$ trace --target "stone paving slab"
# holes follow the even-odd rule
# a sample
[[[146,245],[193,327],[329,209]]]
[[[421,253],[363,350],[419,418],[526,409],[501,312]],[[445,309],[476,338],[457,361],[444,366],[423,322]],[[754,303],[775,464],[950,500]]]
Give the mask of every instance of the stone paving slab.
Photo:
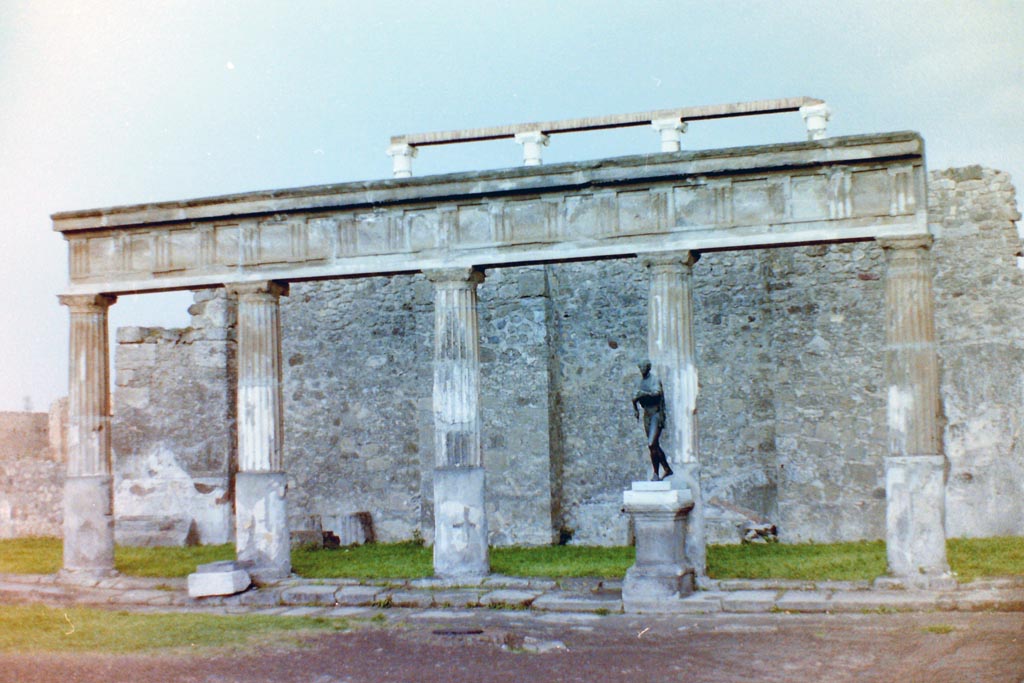
[[[817,613],[831,611],[831,592],[816,590],[795,590],[783,593],[775,602],[775,608],[785,612]]]
[[[700,591],[694,593],[679,601],[678,605],[673,609],[673,613],[688,614],[709,614],[718,613],[723,610],[722,599],[725,594],[721,591]]]
[[[999,591],[991,589],[985,590],[975,590],[955,597],[955,608],[961,611],[983,611],[988,610],[1011,611],[1024,611],[1024,589],[1015,589]]]
[[[831,601],[831,611],[846,613],[853,612],[866,612],[870,611],[887,612],[931,611],[938,608],[937,595],[933,593],[900,591],[866,591],[864,592],[838,592],[833,595]]]
[[[541,595],[541,591],[531,591],[507,589],[502,589],[486,593],[480,597],[479,604],[483,606],[491,607],[527,608]]]
[[[370,605],[382,598],[378,597],[387,592],[376,586],[344,586],[334,591],[334,604],[338,606],[361,606]]]
[[[146,610],[281,614],[300,607],[311,607],[338,616],[365,616],[385,607],[409,608],[448,613],[487,607],[500,607],[550,613],[590,613],[596,616],[624,611],[618,583],[594,579],[566,580],[571,590],[552,581],[502,576],[474,587],[444,588],[445,581],[418,581],[360,586],[349,580],[328,581],[291,580],[230,596],[189,599],[183,580],[152,579],[57,582],[52,575],[0,575],[0,602],[16,603],[39,602],[53,604],[114,605]],[[879,588],[866,582],[827,582],[721,581],[713,583],[719,590],[701,590],[671,605],[652,605],[651,611],[686,614],[790,612],[795,613],[945,611],[1024,611],[1024,576],[976,581],[955,589]],[[645,613],[638,605],[625,605]],[[903,585],[887,581],[886,586]]]
[[[335,585],[302,585],[289,587],[281,591],[279,600],[282,604],[291,605],[310,605],[333,606],[337,604],[335,593],[342,589]]]
[[[428,608],[434,606],[434,598],[433,591],[419,590],[420,591],[410,590],[400,591],[393,591],[390,595],[392,606],[397,607]]]
[[[622,612],[622,603],[621,598],[595,597],[588,595],[582,595],[561,591],[555,591],[538,597],[532,604],[533,608],[541,611],[564,612],[600,612],[607,611],[613,613]]]
[[[321,616],[325,614],[326,610],[321,607],[303,606],[301,607],[293,607],[289,608],[284,611],[279,613],[279,616],[296,617]]]
[[[722,606],[724,611],[729,612],[754,613],[768,612],[773,610],[779,593],[777,590],[738,590],[724,593],[722,599]]]
[[[454,608],[477,607],[480,603],[480,599],[485,591],[477,590],[465,589],[467,590],[446,590],[434,592],[433,597],[434,605],[438,607],[450,607]]]

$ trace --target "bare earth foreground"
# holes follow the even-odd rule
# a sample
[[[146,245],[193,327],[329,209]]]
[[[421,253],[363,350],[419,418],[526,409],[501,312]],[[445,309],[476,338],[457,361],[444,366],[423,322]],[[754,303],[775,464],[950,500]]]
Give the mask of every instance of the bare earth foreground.
[[[925,681],[929,683],[989,681],[1024,682],[1024,615],[1017,613],[954,613],[811,615],[781,614],[655,617],[628,615],[534,614],[510,611],[419,611],[383,610],[389,622],[383,626],[366,626],[344,633],[312,636],[302,643],[277,644],[254,651],[239,650],[167,653],[155,655],[65,655],[11,654],[0,656],[0,681],[155,682],[300,681],[304,683],[352,682],[627,681],[745,682],[750,681]]]

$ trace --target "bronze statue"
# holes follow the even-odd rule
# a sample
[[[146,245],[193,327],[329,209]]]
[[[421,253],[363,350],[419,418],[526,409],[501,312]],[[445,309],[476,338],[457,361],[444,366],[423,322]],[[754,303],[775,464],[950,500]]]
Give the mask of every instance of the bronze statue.
[[[653,469],[652,481],[659,481],[673,474],[664,452],[659,445],[660,436],[665,426],[666,412],[664,394],[661,381],[651,371],[651,362],[646,360],[638,364],[642,377],[638,389],[631,401],[636,419],[640,419],[638,404],[643,408],[643,424]],[[664,470],[664,474],[659,477],[659,467]]]

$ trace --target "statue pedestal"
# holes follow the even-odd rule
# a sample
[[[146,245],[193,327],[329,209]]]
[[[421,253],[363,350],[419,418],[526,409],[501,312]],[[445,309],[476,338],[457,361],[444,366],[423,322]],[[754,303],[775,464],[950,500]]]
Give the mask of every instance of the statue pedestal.
[[[631,515],[634,526],[636,549],[636,562],[626,573],[621,592],[626,612],[660,612],[673,611],[673,602],[694,592],[694,571],[687,563],[684,552],[687,518],[695,503],[688,488],[673,488],[670,481],[655,482],[634,482],[631,489],[624,492],[622,509]]]

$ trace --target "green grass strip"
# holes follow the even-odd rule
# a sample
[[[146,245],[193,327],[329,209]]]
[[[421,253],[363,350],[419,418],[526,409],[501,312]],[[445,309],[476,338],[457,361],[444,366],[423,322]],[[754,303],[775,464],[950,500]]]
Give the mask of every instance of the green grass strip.
[[[708,546],[708,570],[711,578],[773,578],[807,580],[871,580],[886,573],[885,545],[880,541],[825,544],[767,544]],[[328,550],[297,549],[291,554],[295,573],[308,578],[402,579],[432,576],[432,550],[414,542],[387,544],[377,544]],[[542,547],[501,547],[491,549],[492,572],[513,576],[574,577],[580,576],[621,577],[635,559],[632,547],[546,546]],[[949,539],[947,546],[950,566],[962,582],[985,576],[1024,575],[1024,536],[972,539]],[[116,568],[125,575],[153,577],[185,577],[199,564],[235,557],[233,545],[143,548],[117,547],[115,557]],[[61,567],[61,541],[53,538],[0,539],[0,573],[51,574]]]
[[[850,543],[816,544],[751,544],[711,546],[708,550],[708,575],[714,578],[766,579],[770,578],[804,580],[871,580],[886,573],[886,561],[885,544],[881,541],[863,541]]]
[[[621,578],[635,560],[635,549],[630,547],[555,546],[523,547],[502,547],[492,548],[490,553],[492,572],[512,576],[541,577],[588,577]]]
[[[1024,537],[990,537],[970,539],[951,539],[947,541],[947,552],[950,565],[960,581],[969,581],[983,577],[1015,575],[1024,575]]]
[[[410,541],[390,544],[380,543],[331,549],[317,550],[300,548],[292,551],[293,572],[307,578],[357,578],[380,579],[420,578],[433,575],[432,550],[419,543]]]
[[[304,632],[345,630],[350,626],[345,620],[310,617],[286,617],[253,615],[227,616],[200,614],[138,614],[83,608],[56,608],[33,606],[0,606],[0,652],[31,652],[35,651],[128,653],[171,648],[218,648],[260,642],[279,642],[283,633],[292,633],[298,642]]]

